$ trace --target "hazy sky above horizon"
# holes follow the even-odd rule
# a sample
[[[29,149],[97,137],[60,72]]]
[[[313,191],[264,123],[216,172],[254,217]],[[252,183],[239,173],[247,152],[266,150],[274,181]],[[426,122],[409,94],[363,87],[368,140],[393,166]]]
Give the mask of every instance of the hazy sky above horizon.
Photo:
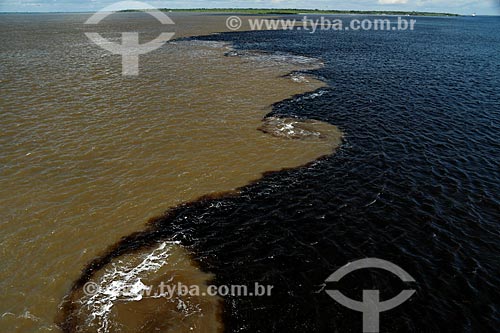
[[[463,14],[471,14],[475,12],[479,15],[500,15],[500,0],[481,0],[477,1],[463,0],[353,0],[349,1],[315,0],[192,0],[150,0],[145,2],[157,8],[297,8],[355,10],[391,10],[449,12]],[[119,2],[115,0],[0,0],[0,12],[33,12],[96,11],[108,5]]]

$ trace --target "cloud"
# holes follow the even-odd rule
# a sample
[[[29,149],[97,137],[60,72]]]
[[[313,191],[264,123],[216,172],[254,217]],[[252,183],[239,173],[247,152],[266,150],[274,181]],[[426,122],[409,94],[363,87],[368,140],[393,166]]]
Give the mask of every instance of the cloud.
[[[378,4],[386,5],[387,4],[405,4],[409,1],[407,0],[378,0]]]

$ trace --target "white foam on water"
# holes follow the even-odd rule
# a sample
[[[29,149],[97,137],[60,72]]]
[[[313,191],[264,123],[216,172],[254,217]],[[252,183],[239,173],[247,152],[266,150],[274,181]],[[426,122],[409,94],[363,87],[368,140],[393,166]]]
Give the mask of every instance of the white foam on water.
[[[229,56],[234,57],[243,57],[252,58],[253,60],[271,64],[272,65],[278,63],[284,63],[294,65],[312,67],[319,67],[323,66],[323,62],[319,59],[305,56],[298,55],[282,52],[267,52],[252,50],[237,50],[233,49],[225,55]]]
[[[322,90],[320,90],[320,91],[306,95],[300,98],[304,100],[314,99],[323,95],[328,91]]]
[[[321,137],[321,132],[310,129],[312,128],[307,129],[302,126],[306,123],[304,121],[296,120],[292,118],[269,117],[264,120],[266,128],[269,130],[276,136],[291,138],[307,138],[314,137],[318,138]]]
[[[91,314],[86,321],[86,325],[93,327],[97,324],[97,332],[110,332],[110,313],[116,301],[125,302],[139,301],[145,297],[150,297],[146,292],[150,289],[141,281],[141,276],[156,272],[166,264],[171,254],[171,245],[178,246],[179,242],[163,242],[143,259],[139,264],[134,266],[121,261],[117,263],[112,263],[111,267],[106,270],[102,277],[98,282],[99,287],[96,293],[89,295],[85,295],[80,301],[83,307]]]
[[[298,73],[294,73],[290,74],[290,77],[293,82],[302,83],[306,83],[310,82],[306,77],[305,75]]]
[[[200,47],[204,47],[218,49],[222,48],[231,49],[231,44],[227,42],[217,41],[208,41],[193,39],[195,40],[183,41],[181,42],[187,45]],[[179,42],[175,42],[178,43],[180,43]]]

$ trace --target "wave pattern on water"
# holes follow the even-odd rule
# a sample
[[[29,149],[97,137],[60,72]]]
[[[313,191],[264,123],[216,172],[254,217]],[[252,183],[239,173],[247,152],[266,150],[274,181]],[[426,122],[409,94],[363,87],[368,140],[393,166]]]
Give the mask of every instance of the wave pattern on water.
[[[113,55],[92,43],[85,35],[85,31],[99,32],[106,38],[117,41],[122,31],[140,31],[141,40],[151,40],[166,28],[145,13],[116,13],[97,26],[90,27],[83,24],[90,14],[77,14],[6,14],[0,21],[0,77],[2,88],[0,103],[0,201],[2,207],[0,269],[0,330],[12,332],[37,332],[41,330],[58,330],[53,321],[60,301],[85,264],[123,236],[144,228],[144,222],[168,208],[208,193],[232,190],[260,177],[262,172],[297,166],[332,152],[340,141],[340,131],[335,144],[320,140],[284,140],[256,131],[273,103],[295,94],[316,89],[325,84],[313,78],[301,82],[292,82],[288,76],[292,71],[316,67],[318,63],[292,65],[278,59],[258,61],[259,57],[225,57],[226,42],[173,42],[140,57],[140,76],[122,77],[120,55]],[[224,30],[226,20],[221,16],[178,14],[175,19],[178,37]],[[208,310],[211,316],[218,314],[214,307]],[[122,307],[114,306],[113,311],[121,311]],[[20,269],[20,263],[30,263]]]
[[[136,266],[132,266],[127,263],[121,262],[121,266],[114,264],[103,275],[98,284],[98,292],[89,294],[84,298],[80,300],[85,310],[92,314],[85,323],[85,326],[96,327],[98,332],[109,332],[110,322],[109,315],[114,304],[117,300],[124,301],[140,301],[143,297],[143,292],[148,289],[141,279],[141,275],[145,273],[153,273],[158,271],[168,260],[170,253],[167,247],[167,243],[163,242],[159,246],[146,256],[146,258]]]
[[[128,236],[90,264],[74,285],[75,294],[89,280],[123,257],[133,261],[142,254],[148,255],[162,241],[180,241],[204,270],[214,273],[216,284],[271,284],[275,286],[272,297],[252,298],[227,297],[224,301],[225,330],[254,332],[281,331],[361,331],[360,314],[341,307],[322,292],[325,278],[346,262],[365,257],[379,257],[397,263],[415,278],[417,293],[409,302],[382,316],[381,325],[391,331],[429,332],[440,331],[495,332],[499,325],[499,225],[500,189],[499,154],[500,56],[496,48],[500,43],[498,18],[419,18],[415,32],[322,32],[313,35],[297,31],[222,34],[205,39],[237,42],[237,51],[260,49],[269,55],[296,54],[324,59],[325,67],[311,72],[327,80],[331,87],[303,96],[297,96],[276,104],[270,117],[313,119],[342,126],[346,142],[338,152],[302,168],[267,174],[262,180],[240,189],[238,194],[210,197],[176,207],[167,214],[152,221],[148,230]],[[38,95],[31,95],[29,89],[65,91],[58,102],[78,108],[78,104],[97,106],[92,112],[72,115],[77,126],[71,133],[76,150],[97,155],[92,146],[79,146],[84,122],[102,123],[102,132],[106,132],[109,123],[102,115],[115,115],[125,140],[138,130],[128,122],[141,117],[146,104],[139,101],[137,112],[123,113],[130,106],[127,98],[114,100],[117,107],[111,109],[107,100],[96,99],[100,92],[93,86],[88,89],[76,82],[69,94],[64,80],[43,81],[35,77],[23,92],[32,98],[25,103],[45,106],[44,111],[58,106]],[[94,46],[85,45],[87,59],[66,57],[66,47],[54,53],[42,46],[27,50],[22,55],[34,60],[1,81],[7,85],[27,79],[33,68],[43,68],[46,59],[56,56],[68,65],[73,71],[75,81],[90,69],[100,69],[92,79],[93,84],[116,82],[120,64],[110,67],[95,58]],[[360,299],[362,289],[382,289],[382,298],[386,299],[399,292],[403,286],[385,275],[371,271],[354,274],[338,286],[350,297]],[[43,176],[51,169],[53,181],[65,173],[89,179],[87,162],[73,164],[65,171],[48,160],[49,168],[33,170]],[[19,160],[29,155],[35,167],[37,142],[31,142],[26,134],[17,141],[21,146]],[[113,167],[119,170],[130,170],[123,156],[104,154],[97,156],[98,168],[107,169],[110,159],[121,161]],[[16,236],[39,224],[39,220],[27,218],[29,225],[12,223]],[[25,110],[26,118],[35,125],[48,114],[37,115],[34,108]],[[152,326],[178,323],[173,319],[146,318]],[[43,137],[55,127],[55,122],[43,122],[38,129]],[[1,54],[5,61],[15,61],[21,54],[9,49]],[[46,139],[59,149],[65,148],[61,137],[52,135]],[[163,100],[155,104],[157,119],[164,119]],[[163,80],[156,79],[143,85],[163,89]],[[123,96],[123,85],[116,85],[109,96]],[[136,143],[138,161],[143,161],[141,146],[150,139]],[[67,78],[67,72],[55,70],[54,79]],[[114,228],[120,230],[130,224],[125,217]],[[19,216],[18,205],[11,205],[9,216]],[[40,231],[38,239],[60,230],[59,224],[46,234]],[[24,188],[34,189],[28,178],[22,176]],[[190,59],[209,53],[210,44]],[[10,173],[21,173],[11,158]],[[24,317],[31,320],[41,320],[27,310]],[[140,90],[130,81],[130,96]],[[74,235],[75,225],[65,225],[69,234]],[[80,191],[74,190],[72,200],[79,201]],[[25,246],[33,252],[39,249],[30,242]],[[81,101],[68,100],[69,95],[81,96]],[[86,219],[77,229],[81,234],[87,224]],[[70,260],[66,258],[57,262],[62,268]],[[151,165],[154,170],[162,168],[163,162]],[[17,115],[7,112],[1,115],[6,119]],[[165,131],[160,124],[150,130]],[[48,183],[41,181],[38,186],[45,189]],[[54,202],[62,201],[56,196],[50,196]],[[112,212],[113,203],[104,202]],[[67,314],[75,308],[65,308]]]
[[[411,33],[364,32],[350,33],[327,32],[309,36],[307,43],[299,31],[242,33],[211,36],[206,40],[236,41],[237,49],[262,49],[267,51],[292,52],[325,59],[325,67],[312,72],[327,79],[331,87],[318,93],[295,97],[276,104],[270,116],[308,118],[338,124],[346,133],[346,141],[339,152],[301,168],[266,174],[262,180],[240,189],[239,194],[204,198],[178,207],[152,221],[148,230],[125,239],[108,256],[136,250],[160,239],[177,240],[194,252],[203,269],[214,273],[217,284],[251,284],[255,282],[274,285],[272,297],[252,298],[226,297],[224,319],[227,331],[237,332],[322,332],[334,328],[340,331],[361,331],[361,315],[336,304],[323,291],[325,278],[347,262],[366,257],[380,257],[400,265],[415,278],[417,293],[410,301],[382,316],[381,324],[390,331],[429,332],[469,331],[494,332],[499,325],[498,306],[500,280],[498,275],[500,186],[498,134],[500,130],[499,97],[500,59],[491,41],[498,42],[498,20],[485,18],[473,24],[465,18],[454,19],[422,18],[419,32]],[[337,287],[353,298],[360,299],[362,289],[381,289],[383,300],[395,295],[405,286],[392,277],[372,270],[354,273]]]

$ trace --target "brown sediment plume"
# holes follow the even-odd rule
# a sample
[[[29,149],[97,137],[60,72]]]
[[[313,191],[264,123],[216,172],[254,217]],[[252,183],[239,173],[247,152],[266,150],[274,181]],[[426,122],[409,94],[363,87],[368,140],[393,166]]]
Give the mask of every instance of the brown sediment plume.
[[[179,243],[172,241],[173,234],[161,230],[175,215],[175,208],[165,214],[150,220],[146,229],[123,238],[100,256],[91,261],[73,286],[61,305],[61,312],[58,319],[58,326],[65,332],[111,332],[119,329],[124,332],[150,331],[181,332],[218,332],[223,330],[222,316],[223,300],[217,296],[194,296],[169,298],[161,297],[144,297],[133,294],[126,297],[117,294],[116,285],[136,286],[140,291],[143,286],[157,286],[163,281],[172,286],[178,283],[187,286],[197,285],[203,292],[215,277],[211,274],[203,272],[193,260],[188,250]],[[321,153],[300,163],[284,164],[278,169],[297,167],[334,151],[341,141],[341,132],[333,125],[315,120],[302,120],[291,118],[266,117],[247,119],[255,124],[254,132],[260,131],[266,134],[265,140],[279,140],[278,145],[287,145],[297,141],[304,143],[304,147],[314,145],[326,148]],[[297,71],[304,69],[312,69],[321,66],[321,62],[311,58],[288,56],[256,51],[236,52],[227,44],[208,42],[191,41],[192,46],[198,48],[201,52],[223,47],[230,50],[219,54],[238,58],[238,61],[266,62],[283,66],[283,56],[290,67],[288,73],[276,75],[276,80],[289,80],[291,85],[298,84],[307,84],[309,89],[323,87],[323,83],[315,78]],[[237,190],[223,191],[204,196],[180,206],[185,207],[218,197],[237,195]],[[99,287],[99,292],[90,296],[84,292],[89,283]],[[158,259],[161,263],[150,264],[151,270],[144,262],[158,251]],[[271,70],[266,65],[259,70]],[[259,180],[255,177],[246,183]],[[238,97],[228,94],[228,98]]]
[[[209,281],[213,280],[213,275],[200,270],[186,249],[174,242],[154,242],[151,234],[143,232],[125,238],[105,255],[93,261],[79,280],[74,284],[71,292],[64,301],[59,326],[65,332],[152,332],[156,331],[169,332],[221,332],[223,328],[221,321],[222,299],[208,292]],[[129,249],[123,254],[119,247],[138,247]],[[138,240],[141,236],[150,238],[147,243]]]
[[[308,76],[305,80],[292,76],[299,70],[316,68],[322,64],[314,59],[275,56],[269,53],[255,52],[243,56],[225,57],[232,49],[227,43],[187,41],[175,41],[140,58],[140,76],[132,78],[121,76],[121,59],[92,44],[82,32],[90,28],[105,35],[111,31],[141,31],[141,38],[156,37],[159,31],[147,15],[138,20],[136,14],[117,14],[96,27],[78,26],[87,19],[88,14],[41,15],[20,23],[10,22],[8,28],[21,33],[4,36],[6,41],[0,49],[20,56],[7,57],[2,64],[5,74],[2,107],[8,110],[3,127],[2,162],[3,182],[0,191],[4,206],[3,247],[0,258],[4,268],[0,272],[4,292],[0,302],[10,313],[0,319],[0,330],[13,331],[57,330],[54,320],[60,301],[71,287],[71,292],[62,307],[75,310],[82,295],[77,292],[87,282],[99,282],[101,271],[119,263],[121,256],[141,249],[136,256],[147,255],[157,244],[132,242],[133,237],[150,237],[158,230],[149,228],[143,233],[134,233],[144,228],[144,221],[170,207],[194,200],[207,193],[226,193],[258,179],[267,171],[298,167],[332,152],[341,140],[340,130],[337,144],[320,139],[294,140],[272,136],[257,130],[273,104],[289,97],[326,86],[319,80]],[[225,30],[225,17],[217,15],[175,15],[176,37],[203,35]],[[189,256],[189,248],[173,252],[183,258]],[[118,247],[112,247],[99,257],[105,245],[120,242]],[[215,311],[208,311],[207,321],[216,322]],[[130,241],[119,241],[123,235],[137,235],[125,237]],[[73,322],[77,324],[85,321],[84,316]],[[19,262],[31,264],[19,269]],[[63,311],[71,317],[75,311]],[[196,269],[196,263],[186,259]]]

